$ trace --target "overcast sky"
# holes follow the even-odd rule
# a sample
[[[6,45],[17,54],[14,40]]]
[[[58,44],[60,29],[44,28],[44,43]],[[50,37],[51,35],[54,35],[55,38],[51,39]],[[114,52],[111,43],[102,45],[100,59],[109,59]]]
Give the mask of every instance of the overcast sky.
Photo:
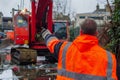
[[[100,8],[104,8],[104,6],[106,2],[106,0],[68,0],[66,1],[71,1],[71,11],[74,11],[76,13],[82,13],[91,12],[95,10],[96,8],[97,2],[100,6]],[[10,12],[12,11],[12,8],[18,8],[18,5],[20,5],[21,0],[0,0],[0,10],[3,14],[5,16],[11,16]],[[24,7],[28,8],[29,11],[30,8],[30,2],[29,1],[31,0],[24,0]]]

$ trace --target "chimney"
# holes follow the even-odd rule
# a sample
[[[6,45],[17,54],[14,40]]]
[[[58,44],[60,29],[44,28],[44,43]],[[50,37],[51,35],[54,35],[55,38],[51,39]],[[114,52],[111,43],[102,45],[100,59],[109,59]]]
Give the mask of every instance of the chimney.
[[[107,3],[105,6],[106,12],[110,12],[110,9]]]
[[[99,4],[96,5],[96,10],[97,10],[101,9],[99,8]]]

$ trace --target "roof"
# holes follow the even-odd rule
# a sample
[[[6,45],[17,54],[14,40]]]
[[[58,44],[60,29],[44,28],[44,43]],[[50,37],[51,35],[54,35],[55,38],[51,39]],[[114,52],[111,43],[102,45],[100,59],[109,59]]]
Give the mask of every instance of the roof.
[[[91,13],[85,13],[77,14],[76,17],[85,16],[104,16],[108,15],[109,17],[110,13],[108,12],[95,12]]]
[[[62,13],[60,13],[53,19],[58,20],[69,20],[70,22],[70,18],[69,15],[65,15]]]
[[[94,13],[105,13],[106,11],[106,9],[98,9],[93,12]]]

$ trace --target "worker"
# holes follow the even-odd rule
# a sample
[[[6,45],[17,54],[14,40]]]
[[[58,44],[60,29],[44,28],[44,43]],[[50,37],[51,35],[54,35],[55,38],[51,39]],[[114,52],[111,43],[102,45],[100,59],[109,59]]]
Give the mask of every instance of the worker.
[[[9,65],[11,62],[11,54],[10,53],[6,53],[6,61]]]
[[[97,32],[97,25],[95,21],[91,19],[87,18],[89,19],[85,19],[85,20],[81,25],[80,34],[73,42],[63,41],[62,41],[58,39],[53,35],[51,33],[49,30],[43,28],[41,32],[42,36],[45,40],[45,42],[51,53],[53,53],[56,57],[57,55],[58,61],[58,68],[57,80],[117,80],[116,71],[116,59],[114,55],[110,52],[106,50],[105,50],[98,45],[98,40],[96,36]]]

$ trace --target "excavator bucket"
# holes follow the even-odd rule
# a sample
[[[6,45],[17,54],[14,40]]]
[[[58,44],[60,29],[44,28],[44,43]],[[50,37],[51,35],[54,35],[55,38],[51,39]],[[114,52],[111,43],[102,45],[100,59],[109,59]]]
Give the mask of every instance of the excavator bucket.
[[[22,65],[35,64],[37,61],[37,51],[32,49],[26,48],[12,48],[11,50],[11,54],[12,60],[11,58],[12,62],[13,63],[17,64]]]

